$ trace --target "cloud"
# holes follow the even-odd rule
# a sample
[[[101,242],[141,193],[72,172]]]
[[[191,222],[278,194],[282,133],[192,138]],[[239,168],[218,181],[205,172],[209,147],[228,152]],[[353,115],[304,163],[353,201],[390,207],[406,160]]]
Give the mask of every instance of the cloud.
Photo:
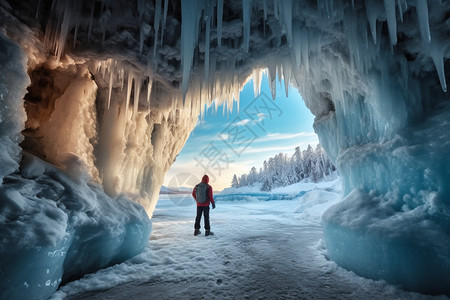
[[[289,146],[279,147],[260,147],[256,148],[254,147],[250,147],[244,150],[243,153],[244,155],[247,154],[266,153],[269,152],[274,153],[272,152],[281,153],[279,152],[284,153],[295,151],[293,150],[296,148],[290,145]]]
[[[257,115],[258,119],[254,121],[256,122],[254,123],[258,122],[262,122],[265,117],[266,119],[267,115],[263,113],[258,113]]]
[[[233,124],[236,126],[243,126],[249,123],[251,121],[248,119],[244,119],[239,121]]]
[[[220,135],[219,133],[219,138],[223,140],[228,140],[230,137],[230,135],[225,133],[221,133]]]
[[[275,133],[269,134],[265,136],[258,139],[258,142],[264,142],[280,140],[286,140],[298,138],[300,137],[305,138],[317,138],[317,135],[313,132],[301,132],[299,133],[288,133],[290,134]]]

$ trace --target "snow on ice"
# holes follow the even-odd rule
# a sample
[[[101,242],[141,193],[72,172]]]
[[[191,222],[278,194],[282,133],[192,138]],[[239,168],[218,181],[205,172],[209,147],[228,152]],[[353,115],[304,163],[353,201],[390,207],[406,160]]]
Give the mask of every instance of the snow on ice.
[[[206,298],[238,299],[249,298],[340,299],[446,299],[446,297],[432,297],[406,291],[382,281],[364,279],[339,267],[326,258],[321,225],[321,216],[328,207],[340,201],[341,184],[338,180],[315,184],[302,182],[292,186],[276,189],[274,193],[294,195],[300,191],[307,192],[302,196],[287,200],[262,201],[256,199],[251,202],[235,200],[231,201],[216,200],[217,208],[211,212],[211,224],[214,236],[193,236],[193,228],[195,209],[190,195],[161,195],[152,219],[153,229],[150,241],[143,253],[123,263],[99,271],[67,284],[49,298],[52,299],[80,299],[130,298],[141,299],[149,296],[176,299],[196,298],[200,294]],[[239,188],[242,194],[253,193],[251,188]],[[190,198],[190,205],[180,205],[185,197]]]
[[[113,199],[104,194],[101,187],[76,178],[83,170],[67,175],[55,167],[27,154],[22,161],[22,175],[15,174],[4,177],[0,190],[1,201],[1,241],[0,246],[2,257],[0,264],[0,275],[2,279],[0,283],[1,296],[5,299],[18,299],[47,298],[56,290],[60,283],[78,278],[84,274],[122,261],[138,254],[145,248],[150,234],[151,223],[142,207],[122,196]]]

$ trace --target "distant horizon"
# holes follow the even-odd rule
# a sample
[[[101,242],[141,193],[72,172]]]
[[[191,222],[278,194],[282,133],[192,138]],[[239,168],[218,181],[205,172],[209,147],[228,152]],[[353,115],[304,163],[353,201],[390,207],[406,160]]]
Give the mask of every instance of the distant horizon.
[[[240,108],[235,101],[231,112],[226,112],[222,114],[223,106],[219,106],[216,112],[213,103],[198,120],[197,124],[176,160],[166,175],[163,185],[170,188],[175,188],[179,186],[193,187],[205,173],[210,177],[210,183],[215,191],[220,191],[231,186],[231,181],[234,174],[239,175],[250,172],[251,167],[261,168],[264,161],[280,153],[291,155],[297,146],[304,150],[308,144],[314,147],[320,142],[313,129],[314,117],[305,104],[296,88],[288,87],[289,97],[285,96],[284,79],[277,80],[275,101],[272,100],[269,81],[265,73],[261,83],[261,93],[255,97],[252,79],[246,84],[240,94]]]

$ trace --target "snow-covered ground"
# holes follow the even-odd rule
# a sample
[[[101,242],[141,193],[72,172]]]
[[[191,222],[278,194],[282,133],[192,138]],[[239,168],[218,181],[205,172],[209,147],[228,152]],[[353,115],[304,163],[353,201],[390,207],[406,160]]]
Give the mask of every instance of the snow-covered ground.
[[[301,197],[291,200],[259,201],[217,201],[217,208],[211,211],[211,225],[215,236],[193,236],[195,207],[188,195],[161,195],[152,220],[153,230],[149,244],[143,253],[123,263],[102,270],[66,285],[53,295],[52,299],[225,299],[276,299],[449,299],[445,296],[433,297],[405,291],[384,282],[365,279],[345,270],[326,258],[325,247],[322,237],[321,214],[331,205],[339,201],[339,180],[314,186],[306,184],[275,191],[285,193],[297,193],[302,189],[308,192]]]

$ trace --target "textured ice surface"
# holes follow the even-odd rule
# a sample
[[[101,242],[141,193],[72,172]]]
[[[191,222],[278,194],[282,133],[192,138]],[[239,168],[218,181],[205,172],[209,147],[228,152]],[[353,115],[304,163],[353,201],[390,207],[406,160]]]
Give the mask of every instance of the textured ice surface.
[[[347,208],[340,205],[327,213],[324,224],[331,258],[364,275],[392,280],[397,271],[414,277],[397,276],[395,281],[410,288],[433,293],[449,292],[441,287],[450,286],[448,276],[441,276],[444,284],[427,288],[420,284],[420,275],[434,273],[435,260],[428,260],[423,265],[424,271],[418,273],[414,263],[419,259],[428,259],[427,253],[436,253],[446,275],[449,257],[448,251],[449,187],[448,102],[446,69],[450,55],[449,38],[450,1],[347,1],[343,0],[297,1],[243,1],[194,2],[184,1],[179,5],[168,5],[166,17],[162,2],[138,1],[139,8],[131,1],[102,1],[102,9],[98,10],[98,2],[73,3],[63,0],[33,1],[1,1],[2,32],[16,41],[27,54],[29,75],[41,67],[53,74],[61,67],[69,73],[78,68],[86,68],[97,86],[96,119],[84,118],[83,127],[99,123],[96,137],[63,123],[65,118],[55,115],[61,122],[55,125],[75,133],[72,141],[84,140],[84,144],[67,154],[66,172],[84,174],[82,166],[89,166],[90,146],[94,147],[94,163],[105,191],[112,196],[126,192],[145,205],[149,214],[153,211],[164,174],[172,163],[195,124],[198,114],[205,105],[225,103],[224,110],[231,109],[233,100],[239,101],[239,90],[251,76],[260,77],[260,71],[266,69],[273,88],[277,76],[298,88],[307,105],[316,117],[314,126],[322,144],[341,172],[344,184],[344,193],[355,206],[362,200],[367,212],[377,212],[377,218],[361,218],[361,227],[353,228],[341,219]],[[351,248],[341,249],[334,236],[352,237],[353,249],[364,249],[378,234],[377,228],[395,218],[393,233],[414,228],[421,232],[425,227],[437,235],[421,234],[420,247],[413,243],[393,249],[395,239],[381,237],[376,243],[386,251],[351,265]],[[398,253],[406,260],[402,268],[393,269],[385,253]],[[387,271],[379,273],[362,272],[374,264]],[[410,214],[418,217],[418,222],[430,225],[424,227],[408,222]],[[2,142],[15,156],[18,146]],[[12,129],[5,136],[17,136],[17,129]],[[94,86],[86,80],[86,93]],[[211,13],[211,5],[216,5],[217,14]],[[17,120],[23,120],[19,112]]]
[[[19,164],[21,149],[18,144],[24,139],[20,133],[23,129],[26,116],[24,111],[22,98],[26,91],[26,87],[29,83],[29,79],[25,71],[26,57],[17,44],[11,41],[0,31],[0,132],[0,183],[4,176],[17,170]]]
[[[27,154],[21,164],[22,175],[17,174],[6,176],[0,188],[0,251],[2,255],[0,259],[0,299],[43,299],[49,297],[58,287],[60,283],[79,278],[85,274],[123,261],[140,253],[147,244],[152,226],[144,209],[139,205],[122,197],[109,198],[98,185],[86,184],[83,180],[77,183],[57,168]]]
[[[323,216],[325,236],[331,258],[343,266],[367,277],[387,280],[424,293],[450,294],[450,217],[449,203],[450,171],[450,162],[448,156],[450,145],[450,104],[446,103],[439,106],[439,111],[430,115],[427,120],[419,124],[407,126],[393,138],[350,148],[340,152],[341,173],[346,175],[344,180],[345,200],[330,209]]]

